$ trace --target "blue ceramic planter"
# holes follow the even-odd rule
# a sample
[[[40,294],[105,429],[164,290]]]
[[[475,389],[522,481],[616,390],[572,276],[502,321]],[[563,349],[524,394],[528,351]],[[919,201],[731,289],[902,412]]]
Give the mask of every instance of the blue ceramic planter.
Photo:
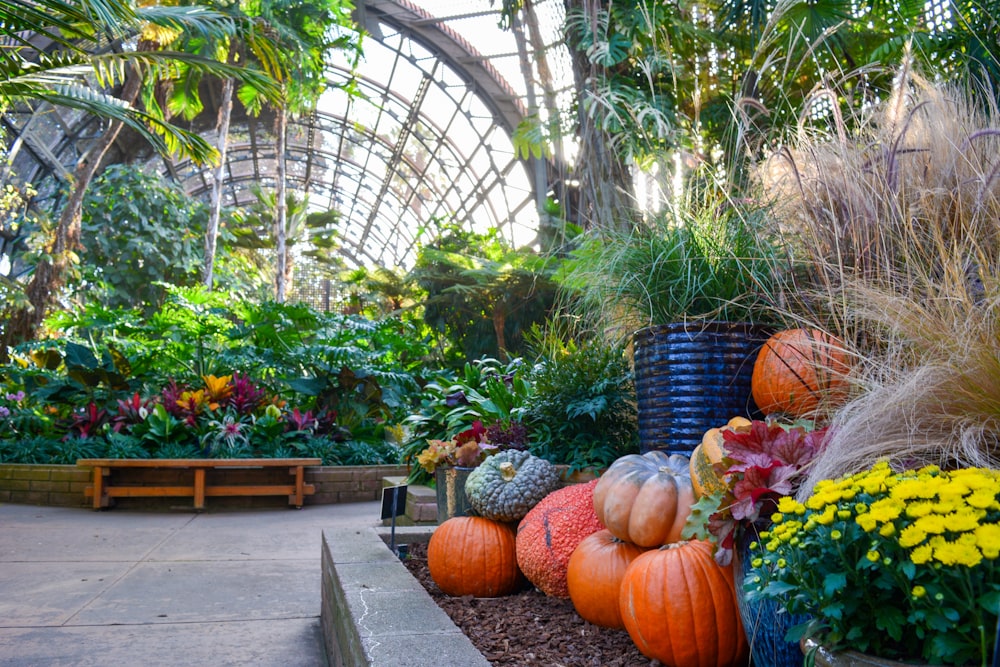
[[[803,654],[798,642],[787,642],[784,637],[790,628],[808,621],[808,616],[787,613],[778,601],[771,598],[747,600],[742,583],[752,575],[750,544],[756,537],[744,534],[737,537],[734,553],[734,576],[739,610],[755,667],[801,667],[803,663]]]
[[[725,424],[734,416],[760,417],[751,395],[751,376],[756,355],[769,333],[769,329],[748,323],[712,322],[692,322],[647,327],[633,334],[635,379],[640,446],[643,452],[657,450],[689,456],[709,429]]]

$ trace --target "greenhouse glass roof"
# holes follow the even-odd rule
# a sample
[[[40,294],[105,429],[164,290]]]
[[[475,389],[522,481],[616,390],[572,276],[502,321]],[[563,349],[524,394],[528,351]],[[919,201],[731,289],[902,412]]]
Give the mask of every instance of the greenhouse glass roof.
[[[480,232],[494,226],[515,245],[531,244],[539,223],[539,207],[557,170],[551,160],[523,160],[516,156],[510,136],[521,119],[538,111],[539,99],[571,96],[572,82],[569,55],[562,41],[563,3],[557,0],[535,2],[530,26],[519,20],[508,30],[499,29],[499,0],[492,6],[489,0],[370,0],[357,2],[356,19],[365,31],[364,58],[356,74],[360,96],[349,96],[338,87],[350,77],[347,61],[330,62],[327,76],[334,86],[322,96],[315,112],[290,124],[287,151],[288,191],[307,198],[309,211],[339,211],[340,253],[347,265],[410,266],[417,246],[437,233],[433,221],[452,222]],[[45,114],[8,114],[7,126],[23,138],[15,155],[15,171],[50,198],[104,124],[99,120],[49,108]],[[224,171],[224,204],[243,206],[255,201],[251,185],[274,188],[275,150],[272,118],[235,116]],[[171,162],[146,154],[148,163],[180,182],[189,193],[208,199],[212,180],[211,171],[187,162]],[[115,162],[142,158],[135,147],[120,139]],[[201,133],[214,142],[212,123],[205,121]]]

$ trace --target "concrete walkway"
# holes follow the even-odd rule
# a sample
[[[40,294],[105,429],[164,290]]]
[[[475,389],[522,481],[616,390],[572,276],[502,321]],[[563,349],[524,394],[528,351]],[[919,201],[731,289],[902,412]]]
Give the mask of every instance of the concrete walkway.
[[[0,506],[0,666],[37,667],[63,666],[170,667],[198,666],[326,667],[320,627],[321,532],[338,527],[367,526],[378,524],[379,502],[341,505],[310,506],[300,510],[216,510],[199,514],[184,512],[95,511],[7,504]]]

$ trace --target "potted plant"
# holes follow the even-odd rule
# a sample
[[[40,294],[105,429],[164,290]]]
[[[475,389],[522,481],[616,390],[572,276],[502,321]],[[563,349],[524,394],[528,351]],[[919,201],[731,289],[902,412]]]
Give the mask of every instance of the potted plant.
[[[427,448],[417,456],[417,462],[426,473],[434,476],[436,488],[438,512],[438,521],[442,522],[448,518],[465,515],[470,506],[464,490],[469,473],[491,453],[498,451],[498,447],[488,442],[485,429],[481,421],[476,421],[471,428],[463,431],[450,440],[429,439]]]
[[[689,201],[676,204],[647,221],[638,221],[625,228],[604,228],[591,233],[573,253],[558,278],[579,309],[591,316],[596,314],[604,331],[632,332],[633,355],[641,450],[659,449],[689,455],[707,429],[736,415],[752,415],[756,412],[750,396],[750,380],[755,353],[766,337],[769,309],[781,275],[779,256],[767,227],[766,211],[749,203],[728,201],[718,195],[694,196]]]
[[[716,474],[721,483],[712,487],[720,490],[699,498],[685,527],[684,536],[708,539],[715,544],[714,558],[721,566],[733,565],[737,603],[756,667],[796,667],[802,660],[797,644],[785,641],[785,631],[793,624],[806,619],[782,613],[780,600],[746,598],[743,582],[751,572],[750,545],[759,541],[759,536],[770,529],[773,515],[782,499],[794,496],[810,465],[823,450],[829,433],[826,428],[815,428],[811,422],[803,421],[787,424],[754,420],[746,427],[719,429],[713,436],[721,441],[724,457],[712,466],[714,471],[697,474]],[[692,459],[693,475],[696,463]]]
[[[862,472],[819,482],[804,503],[789,497],[780,500],[772,529],[762,534],[753,562],[755,577],[749,584],[751,596],[781,599],[789,612],[810,614],[811,620],[793,630],[790,638],[814,640],[810,647],[823,646],[827,658],[848,650],[891,660],[932,664],[986,665],[994,654],[1000,587],[1000,471],[983,468],[961,468],[947,472],[936,466],[896,471],[886,462],[879,462]]]

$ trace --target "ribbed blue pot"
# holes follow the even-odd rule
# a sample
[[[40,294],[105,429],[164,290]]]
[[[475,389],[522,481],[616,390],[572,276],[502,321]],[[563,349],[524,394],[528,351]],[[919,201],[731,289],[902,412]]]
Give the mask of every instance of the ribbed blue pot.
[[[734,416],[757,418],[761,416],[751,396],[751,380],[754,361],[770,330],[764,327],[744,322],[699,322],[651,326],[638,331],[633,335],[635,381],[637,400],[640,447],[643,452],[658,450],[689,456],[708,430],[725,424]]]
[[[786,613],[779,601],[772,598],[747,600],[743,585],[752,572],[751,560],[753,556],[749,546],[757,537],[753,534],[744,533],[737,536],[734,551],[734,580],[739,611],[751,651],[752,661],[755,667],[801,667],[803,663],[803,654],[798,642],[789,642],[784,639],[787,631],[794,626],[809,621],[809,616]]]

